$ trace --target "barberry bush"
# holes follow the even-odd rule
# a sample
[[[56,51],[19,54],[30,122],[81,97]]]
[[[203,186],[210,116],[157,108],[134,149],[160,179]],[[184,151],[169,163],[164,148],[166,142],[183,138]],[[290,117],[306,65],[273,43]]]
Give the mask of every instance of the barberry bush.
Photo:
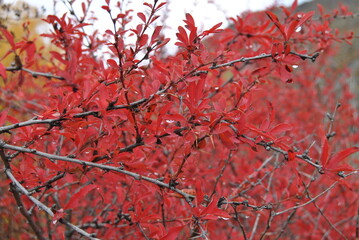
[[[296,12],[297,0],[290,7],[259,12],[248,12],[231,19],[231,26],[220,30],[221,22],[203,32],[193,17],[187,13],[177,31],[177,54],[167,55],[165,46],[170,40],[163,35],[159,14],[165,3],[157,0],[144,3],[146,11],[134,12],[118,3],[112,4],[107,0],[99,11],[106,11],[113,24],[104,32],[86,33],[86,27],[95,21],[88,11],[91,1],[83,1],[81,10],[74,10],[70,1],[69,13],[62,16],[49,15],[44,19],[52,28],[51,33],[41,35],[55,47],[46,55],[46,47],[36,47],[35,40],[26,36],[16,43],[13,35],[4,27],[0,28],[1,39],[11,46],[2,58],[11,57],[15,60],[11,66],[0,64],[1,86],[0,144],[1,172],[0,218],[2,239],[270,239],[352,239],[359,237],[358,216],[358,162],[355,154],[359,149],[359,114],[351,104],[353,96],[347,84],[348,69],[336,69],[334,59],[339,44],[352,41],[356,34],[341,32],[330,27],[335,18],[353,16],[345,7],[328,13],[320,5],[317,12]],[[129,25],[136,20],[140,23],[134,28]]]

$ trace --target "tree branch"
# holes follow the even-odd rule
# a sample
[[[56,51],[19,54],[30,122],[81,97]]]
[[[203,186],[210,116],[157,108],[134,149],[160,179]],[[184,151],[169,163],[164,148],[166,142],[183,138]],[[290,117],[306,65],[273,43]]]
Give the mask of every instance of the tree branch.
[[[295,206],[279,212],[274,213],[274,216],[277,216],[292,210],[296,210],[297,209],[305,206],[315,201],[320,197],[328,192],[335,187],[338,183],[338,181],[336,181],[329,187],[327,189],[316,196],[309,201],[308,201],[305,203],[298,205]]]
[[[45,77],[49,79],[53,78],[55,79],[62,80],[62,81],[66,79],[63,77],[54,75],[50,73],[46,73],[33,71],[29,69],[21,67],[16,66],[14,67],[8,67],[7,66],[6,71],[12,71],[10,72],[19,71],[24,71],[29,73],[34,77],[36,78],[40,76]]]
[[[236,63],[241,62],[247,62],[251,61],[256,60],[273,57],[273,55],[271,54],[266,54],[264,53],[257,56],[251,57],[243,57],[226,63],[220,64],[219,65],[215,64],[209,68],[211,69],[215,69],[225,67],[232,66]],[[304,60],[306,59],[310,59],[313,63],[319,55],[318,51],[311,56],[309,55],[305,55],[294,52],[290,52],[290,54],[295,55],[300,57]]]

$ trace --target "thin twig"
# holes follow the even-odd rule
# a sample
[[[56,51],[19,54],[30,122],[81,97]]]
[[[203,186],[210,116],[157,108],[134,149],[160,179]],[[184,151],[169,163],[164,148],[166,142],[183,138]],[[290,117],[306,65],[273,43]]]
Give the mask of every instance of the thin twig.
[[[257,230],[260,217],[261,216],[260,213],[257,213],[254,225],[252,231],[251,235],[249,239],[250,240],[252,240],[255,235],[255,234]]]
[[[244,57],[225,63],[217,65],[215,64],[209,68],[211,69],[215,69],[229,66],[233,66],[235,63],[242,62],[248,62],[250,61],[273,57],[273,55],[272,54],[268,54],[264,53],[253,57]],[[311,55],[305,55],[294,52],[291,52],[289,53],[300,57],[304,60],[306,59],[310,59],[313,63],[319,55],[319,53],[317,52],[310,56]]]
[[[291,221],[291,220],[294,216],[297,210],[298,209],[294,209],[287,218],[286,222],[285,222],[280,231],[278,235],[275,239],[276,240],[281,239],[281,236],[284,232],[288,226]]]
[[[28,190],[29,193],[32,194],[38,191],[40,191],[38,190],[44,187],[48,187],[52,185],[51,184],[60,179],[64,177],[65,176],[65,172],[62,172],[55,176],[51,179],[45,182],[44,184],[40,185]]]
[[[342,105],[339,103],[337,103],[335,108],[333,114],[327,113],[327,116],[330,122],[329,124],[328,131],[326,135],[327,139],[329,140],[331,137],[335,136],[336,133],[333,131],[332,131],[334,123],[334,122],[338,108]]]
[[[324,191],[319,194],[310,200],[305,203],[298,205],[295,206],[279,212],[276,212],[275,215],[276,216],[280,215],[289,211],[297,209],[305,206],[315,201],[320,197],[328,192],[336,186],[339,182],[337,181],[335,182],[329,187]]]
[[[280,153],[285,156],[287,156],[287,151],[285,151],[279,148],[272,146],[272,144],[270,144],[264,141],[258,142],[253,138],[247,136],[242,134],[239,134],[239,132],[231,123],[229,126],[237,135],[238,133],[238,137],[241,137],[252,141],[258,145],[262,146],[267,150],[273,150],[276,152]],[[318,171],[322,169],[322,166],[313,162],[311,158],[306,154],[303,154],[299,155],[299,154],[295,156],[295,157],[303,160],[309,164],[317,168],[318,170]],[[229,122],[225,121],[223,121],[227,123]]]
[[[230,150],[230,153],[228,155],[227,159],[226,159],[224,164],[219,175],[216,178],[212,193],[211,194],[209,198],[210,199],[212,199],[212,197],[215,193],[216,192],[216,188],[221,177],[222,177],[225,170],[232,156],[232,152]]]
[[[337,226],[346,222],[351,221],[355,221],[353,220],[358,219],[358,214],[356,217],[355,215],[344,219],[342,219],[342,220],[335,223],[334,226]],[[333,228],[331,228],[327,230],[322,237],[322,239],[320,240],[327,240],[329,234],[332,229]],[[358,226],[356,226],[356,236],[355,240],[358,240],[359,238]],[[359,214],[359,211],[358,212]]]
[[[230,205],[233,207],[235,214],[235,220],[239,225],[243,235],[244,240],[247,240],[248,239],[247,236],[245,229],[239,218],[239,215],[236,208],[236,205]]]
[[[272,220],[273,222],[274,214],[273,216],[273,211],[270,211],[268,218],[268,219],[265,230],[263,232],[260,238],[260,240],[265,239],[267,233],[271,226]]]
[[[346,236],[338,229],[335,226],[328,218],[316,203],[317,202],[313,202],[313,204],[320,214],[326,221],[331,227],[333,229],[344,239],[347,240]],[[302,184],[304,187],[305,191],[308,198],[308,199],[312,199],[309,191],[308,188],[302,180]],[[318,220],[317,222],[319,222]]]

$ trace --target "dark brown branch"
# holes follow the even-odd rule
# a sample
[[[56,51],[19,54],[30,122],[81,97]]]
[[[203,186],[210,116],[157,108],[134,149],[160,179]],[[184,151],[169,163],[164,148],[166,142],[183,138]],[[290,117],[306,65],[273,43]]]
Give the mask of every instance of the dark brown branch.
[[[260,240],[265,239],[268,231],[270,229],[272,221],[273,221],[274,216],[272,211],[270,211],[268,218],[268,219],[265,230],[263,232],[260,238]]]
[[[37,186],[33,188],[28,190],[29,193],[32,194],[34,193],[32,192],[36,192],[38,191],[42,188],[46,187],[50,187],[52,183],[53,183],[58,180],[64,177],[65,175],[65,173],[63,172],[55,176],[51,179],[47,181],[43,184],[39,186]]]
[[[308,55],[300,54],[295,52],[291,52],[289,53],[297,56],[298,56],[303,60],[309,59],[313,62],[315,62],[318,56],[320,55],[319,52],[317,52],[310,56],[311,55]]]
[[[229,204],[234,206],[238,206],[242,205],[246,207],[251,208],[256,211],[263,210],[263,209],[267,209],[269,210],[273,208],[272,204],[267,204],[259,206],[249,204],[249,202],[247,201],[240,202],[232,201],[226,201],[225,198],[220,198],[217,205],[219,207],[223,205]]]
[[[209,68],[211,69],[215,69],[225,67],[232,66],[236,63],[243,62],[243,63],[250,62],[250,61],[273,57],[273,55],[271,54],[267,54],[263,53],[263,54],[257,56],[251,57],[243,57],[226,63],[220,64],[219,65],[215,64]],[[305,55],[294,52],[291,52],[289,53],[300,57],[304,60],[306,59],[310,59],[313,63],[319,55],[319,53],[318,52],[312,55],[313,56],[307,55]]]
[[[19,71],[24,71],[30,73],[32,76],[36,78],[40,76],[43,77],[50,79],[52,78],[54,79],[63,80],[61,81],[65,80],[65,78],[60,76],[52,75],[54,74],[48,73],[36,72],[26,68],[16,66],[14,67],[8,67],[7,66],[6,71],[12,71],[10,72]]]
[[[219,175],[216,178],[212,193],[211,194],[209,198],[210,199],[212,199],[212,196],[215,194],[218,183],[221,177],[222,177],[225,170],[232,156],[232,152],[231,151],[228,155],[227,159],[224,162],[224,164]]]
[[[238,224],[239,225],[243,235],[244,240],[247,240],[248,239],[247,236],[245,229],[239,218],[239,216],[238,212],[236,208],[237,208],[237,205],[232,205],[233,208],[235,213],[235,218],[234,218],[235,220]]]
[[[148,238],[148,237],[144,231],[144,230],[140,224],[140,223],[135,224],[137,225],[140,231],[146,240],[150,240],[150,238]]]
[[[256,60],[267,58],[273,57],[272,56],[272,54],[267,54],[263,53],[263,54],[257,56],[251,57],[246,57],[248,58],[243,57],[239,59],[233,60],[229,62],[217,65],[218,64],[214,64],[214,65],[209,68],[211,69],[216,69],[225,67],[232,66],[236,63],[243,62],[247,62],[251,61]]]
[[[36,117],[29,120],[22,122],[6,126],[0,127],[0,133],[3,133],[11,130],[14,129],[26,126],[37,124],[54,124],[54,123],[62,120],[58,119],[51,119],[37,120],[37,117]]]
[[[120,148],[119,151],[120,153],[125,152],[130,152],[135,148],[139,146],[145,145],[144,144],[144,143],[142,140],[141,142],[135,143],[127,146],[123,148]]]
[[[276,240],[281,239],[281,236],[284,232],[288,226],[291,221],[291,220],[294,216],[297,210],[295,209],[294,209],[287,218],[286,222],[285,222],[280,231],[278,235],[275,239]]]

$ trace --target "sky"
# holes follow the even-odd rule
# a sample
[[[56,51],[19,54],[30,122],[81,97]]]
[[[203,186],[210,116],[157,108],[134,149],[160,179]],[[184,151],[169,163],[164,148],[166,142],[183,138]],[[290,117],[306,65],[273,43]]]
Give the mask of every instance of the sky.
[[[166,25],[163,30],[166,37],[170,37],[172,40],[168,45],[173,47],[175,40],[175,34],[179,25],[183,24],[182,20],[184,19],[185,13],[190,13],[194,18],[200,30],[205,30],[220,22],[224,22],[221,28],[228,26],[228,18],[237,16],[244,11],[249,10],[253,11],[262,10],[276,3],[282,5],[291,5],[294,0],[171,0],[164,6],[162,14],[166,14]],[[91,6],[91,10],[95,10],[96,16],[99,20],[94,26],[94,28],[104,32],[107,26],[111,27],[111,23],[107,12],[100,7],[105,4],[105,0],[94,0]],[[24,0],[29,4],[46,9],[46,14],[54,14],[54,0]],[[145,8],[143,5],[144,0],[134,0],[130,1],[126,0],[120,0],[130,7],[129,8],[134,9],[138,12]],[[56,9],[56,15],[61,16],[67,9],[62,0],[57,0]],[[81,15],[81,2],[84,0],[75,0],[75,11]],[[4,0],[4,3],[16,4],[19,0]],[[299,4],[309,0],[298,0]],[[135,15],[134,20],[140,21]],[[138,24],[139,22],[134,21],[134,26]],[[151,4],[154,0],[147,0]],[[110,0],[114,3],[118,1],[115,0]],[[164,0],[159,0],[159,2],[166,1]],[[175,50],[168,49],[170,52]]]

